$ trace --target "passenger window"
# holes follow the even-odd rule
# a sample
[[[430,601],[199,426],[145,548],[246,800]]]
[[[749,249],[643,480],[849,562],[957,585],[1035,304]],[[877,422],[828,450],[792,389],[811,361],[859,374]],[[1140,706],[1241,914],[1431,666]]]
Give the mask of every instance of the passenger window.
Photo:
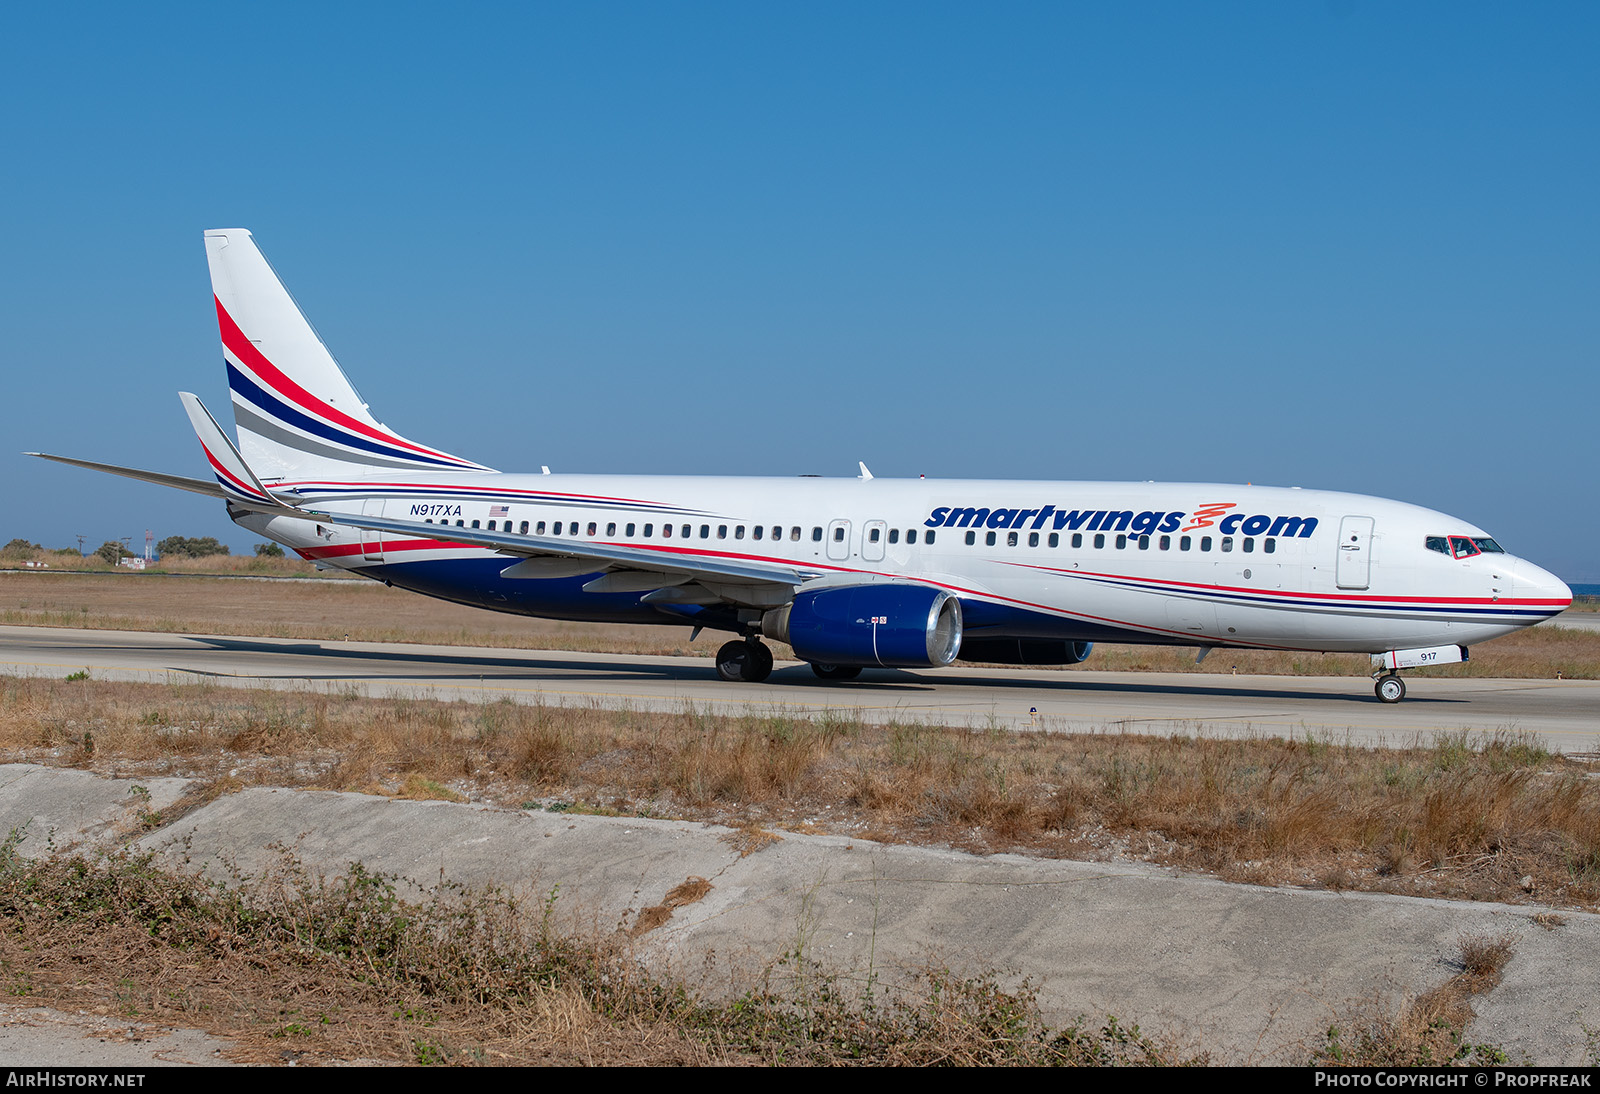
[[[705,539],[710,538],[710,525],[702,525],[700,528],[700,538]]]
[[[663,538],[671,538],[673,531],[673,526],[669,524],[663,524],[662,529],[662,534]]]
[[[1081,533],[1073,533],[1071,540],[1071,547],[1075,549],[1081,549],[1083,544],[1083,537]]]
[[[976,544],[976,533],[970,530],[966,532],[965,543],[970,546]]]
[[[869,541],[872,543],[879,543],[881,530],[875,527],[869,531]]]
[[[1093,545],[1095,549],[1103,549],[1105,545],[1105,534],[1097,533],[1094,538]]]
[[[727,538],[728,527],[725,525],[719,525],[717,531],[717,537],[719,540]],[[704,527],[702,530],[702,538],[704,538],[705,532]]]
[[[899,529],[890,529],[888,535],[888,542],[892,545],[898,543],[900,534]]]
[[[535,526],[535,534],[541,536],[545,535],[546,525],[545,521],[539,521]]]
[[[822,539],[822,535],[823,529],[819,526],[814,526],[812,532],[812,542],[820,542]]]
[[[1125,549],[1127,542],[1127,536],[1124,534],[1117,534],[1115,548],[1119,550]]]
[[[692,529],[690,524],[683,524],[680,530],[681,538],[690,538]]]
[[[1188,536],[1181,536],[1179,540],[1179,547],[1180,551],[1190,551],[1192,543],[1192,538]]]
[[[845,528],[841,526],[833,529],[833,540],[836,542],[842,542],[845,537]]]
[[[471,527],[474,529],[478,529],[480,525],[479,520],[474,519],[471,523]]]
[[[798,525],[791,528],[790,539],[792,541],[799,541],[801,538],[801,529]],[[817,529],[818,534],[815,538],[820,539],[820,529]]]
[[[918,533],[916,529],[909,529],[906,534],[906,542],[913,545],[917,543],[918,539]]]
[[[425,521],[426,524],[432,524],[433,522],[431,518],[426,518]]]
[[[529,533],[529,521],[522,521],[520,525],[520,534],[525,535]]]
[[[1053,532],[1049,534],[1048,541],[1048,547],[1055,548],[1059,546],[1059,534]]]
[[[1264,540],[1264,553],[1275,553],[1275,538],[1269,537]]]
[[[1150,546],[1150,535],[1140,535],[1138,538],[1138,548],[1141,550],[1148,550]]]
[[[496,530],[496,521],[490,520],[487,525],[487,530]]]
[[[735,527],[735,540],[743,540],[745,536],[745,526],[741,525]]]
[[[456,527],[464,527],[464,520],[460,519],[456,521]],[[476,527],[476,522],[474,522],[474,527]]]
[[[1171,537],[1166,535],[1160,536],[1159,545],[1159,549],[1163,551],[1169,550],[1171,546]]]
[[[615,537],[617,525],[613,522],[607,524],[607,528],[606,533],[607,537]]]
[[[1007,541],[1007,545],[1013,547],[1018,546],[1019,535],[1016,531],[1008,532]]]
[[[763,540],[764,526],[754,526],[752,530],[753,540]]]
[[[1200,550],[1203,552],[1208,552],[1212,550],[1212,537],[1205,536],[1200,539]]]
[[[1227,536],[1222,537],[1220,547],[1222,552],[1231,552],[1233,548],[1233,537]]]
[[[643,527],[643,534],[644,538],[652,538],[653,534],[653,523],[646,523]]]
[[[985,541],[987,546],[995,546],[997,539],[997,532],[991,531],[986,534]]]
[[[930,530],[925,533],[924,538],[924,543],[930,545],[935,542],[935,532]]]
[[[1033,547],[1037,547],[1039,544],[1039,534],[1036,532],[1029,532],[1028,546]]]
[[[635,538],[636,534],[636,524],[630,522],[625,527],[625,536],[628,538]]]
[[[1252,553],[1254,550],[1254,539],[1250,537],[1245,537],[1242,542],[1242,548],[1245,553]]]

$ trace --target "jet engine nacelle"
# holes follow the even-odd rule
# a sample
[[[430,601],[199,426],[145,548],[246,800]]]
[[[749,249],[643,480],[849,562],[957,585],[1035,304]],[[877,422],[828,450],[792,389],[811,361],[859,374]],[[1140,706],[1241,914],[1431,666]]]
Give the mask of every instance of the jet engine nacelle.
[[[964,637],[958,656],[961,660],[997,664],[1036,665],[1058,665],[1075,664],[1086,660],[1093,648],[1093,642],[1022,638],[978,638]]]
[[[921,585],[877,584],[835,587],[800,593],[788,606],[765,613],[761,622],[764,636],[790,644],[798,657],[811,662],[842,666],[939,667],[952,663],[961,645],[963,629],[960,603],[950,592]]]

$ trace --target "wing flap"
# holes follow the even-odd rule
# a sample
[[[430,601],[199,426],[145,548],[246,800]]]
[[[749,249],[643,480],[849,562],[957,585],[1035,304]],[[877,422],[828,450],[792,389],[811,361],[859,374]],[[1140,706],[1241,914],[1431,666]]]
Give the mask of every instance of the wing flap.
[[[527,558],[561,558],[582,559],[632,569],[729,579],[761,584],[781,584],[797,588],[821,572],[797,567],[701,554],[682,548],[663,549],[636,545],[583,542],[370,516],[301,509],[300,514],[324,524],[340,525],[484,548]]]

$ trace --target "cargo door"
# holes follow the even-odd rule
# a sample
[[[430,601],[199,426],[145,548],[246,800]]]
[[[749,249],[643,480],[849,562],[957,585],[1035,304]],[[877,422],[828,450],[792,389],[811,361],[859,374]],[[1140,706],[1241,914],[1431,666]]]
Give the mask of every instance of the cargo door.
[[[1341,520],[1336,571],[1336,585],[1342,589],[1365,589],[1369,587],[1371,548],[1374,519],[1366,516],[1346,516]]]

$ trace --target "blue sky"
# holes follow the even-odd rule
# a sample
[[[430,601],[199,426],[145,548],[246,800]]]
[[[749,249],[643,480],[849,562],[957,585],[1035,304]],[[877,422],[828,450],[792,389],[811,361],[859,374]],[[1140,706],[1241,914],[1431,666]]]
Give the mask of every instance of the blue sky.
[[[1600,6],[1324,2],[1198,5],[951,4],[37,5],[8,11],[0,38],[3,342],[9,395],[0,412],[10,496],[0,541],[214,534],[244,552],[252,541],[211,502],[19,457],[30,448],[199,475],[204,464],[173,392],[188,388],[225,413],[225,384],[201,241],[205,227],[249,227],[380,418],[409,436],[508,470],[851,475],[861,458],[879,475],[1246,481],[1353,490],[1428,504],[1487,527],[1507,546],[1575,581],[1600,581],[1595,475],[1600,315]]]

